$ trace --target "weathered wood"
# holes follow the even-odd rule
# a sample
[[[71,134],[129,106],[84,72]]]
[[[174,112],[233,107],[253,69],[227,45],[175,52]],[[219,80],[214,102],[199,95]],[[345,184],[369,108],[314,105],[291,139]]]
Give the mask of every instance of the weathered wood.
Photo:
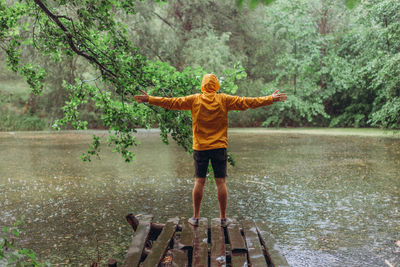
[[[192,249],[193,245],[194,234],[193,230],[193,226],[187,222],[186,218],[183,223],[181,235],[179,242],[179,248],[182,249]]]
[[[180,267],[184,267],[188,266],[188,255],[186,250],[174,249],[172,251],[171,249],[172,255],[172,260],[173,266]]]
[[[158,266],[158,265],[163,258],[164,255],[172,239],[176,229],[176,225],[178,224],[179,220],[178,218],[171,218],[173,219],[169,219],[163,228],[157,239],[153,244],[150,252],[143,263],[143,267],[151,267]]]
[[[179,240],[180,240],[180,236],[176,235],[174,237],[174,246],[172,250],[169,251],[172,253],[172,265],[178,267],[184,267],[189,266],[188,250],[181,250]],[[177,225],[177,231],[182,231],[182,225]]]
[[[263,222],[255,222],[248,220],[242,222],[243,230],[240,229],[239,223],[234,220],[226,229],[227,238],[225,236],[224,229],[220,224],[220,219],[212,219],[210,227],[208,229],[208,220],[204,218],[199,219],[199,226],[195,227],[191,225],[185,220],[178,226],[179,218],[169,219],[166,224],[152,223],[152,215],[146,215],[141,217],[137,224],[135,221],[136,217],[130,214],[127,219],[132,228],[136,227],[136,231],[133,238],[130,246],[123,266],[162,267],[187,266],[204,267],[208,266],[215,267],[228,265],[233,267],[254,266],[285,267],[289,266],[285,258],[280,252],[279,248],[276,244],[273,237],[268,228]],[[108,261],[109,266],[116,266],[115,260]],[[229,245],[225,245],[225,240],[229,240]],[[228,255],[226,255],[226,246],[228,246]],[[208,243],[211,239],[210,252]],[[173,244],[173,249],[169,246]]]
[[[208,265],[208,219],[206,218],[200,218],[199,221],[199,226],[195,227],[193,227],[194,232],[193,247],[193,266],[200,267],[207,267]]]
[[[211,220],[211,257],[210,261],[211,267],[215,267],[226,266],[225,244],[225,239],[224,230],[221,226],[221,220],[218,218],[216,218]]]
[[[247,259],[247,253],[242,251],[237,251],[239,252],[231,252],[231,267],[239,267],[248,266]]]
[[[228,225],[227,230],[230,243],[231,247],[231,250],[234,252],[244,251],[245,253],[247,250],[247,248],[244,240],[241,234],[240,230],[240,226],[235,219],[232,223]]]
[[[280,249],[277,245],[273,236],[271,232],[264,222],[256,222],[257,229],[261,240],[260,240],[266,251],[268,257],[273,267],[288,267],[289,265],[285,257],[281,255]]]
[[[236,220],[232,220],[234,221],[227,227],[227,232],[231,250],[231,266],[234,267],[240,267],[247,266],[247,249],[243,238],[240,231],[240,227]]]
[[[131,213],[127,215],[126,214],[126,219],[129,224],[130,224],[134,231],[138,230],[137,229],[138,224],[139,226],[139,220]]]
[[[165,225],[166,224],[156,223],[152,222],[151,225],[151,229],[149,235],[149,239],[153,241],[157,239],[163,229],[163,228]]]
[[[129,267],[138,266],[139,262],[140,262],[145,243],[147,241],[151,226],[151,222],[153,217],[152,215],[145,215],[139,220],[139,224],[136,230],[135,234],[133,238],[123,265],[125,267]]]
[[[163,257],[160,262],[157,266],[160,267],[171,267],[175,266],[173,264],[172,258],[173,256],[171,250],[168,250]]]
[[[256,225],[254,222],[249,220],[246,220],[242,222],[243,229],[246,241],[248,252],[249,261],[249,265],[254,266],[267,266],[267,262],[264,255],[258,233]]]

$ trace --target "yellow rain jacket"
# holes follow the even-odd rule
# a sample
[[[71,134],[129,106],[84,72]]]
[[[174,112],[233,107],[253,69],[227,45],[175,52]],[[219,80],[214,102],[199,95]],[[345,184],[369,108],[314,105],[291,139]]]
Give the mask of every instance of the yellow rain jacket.
[[[207,150],[221,148],[228,148],[228,143],[227,131],[228,125],[228,119],[227,114],[229,110],[245,110],[249,108],[257,108],[263,106],[273,104],[273,96],[255,97],[242,97],[223,94],[217,94],[220,85],[216,76],[212,74],[206,74],[203,78],[201,86],[202,94],[195,94],[183,97],[176,97],[170,98],[149,96],[149,104],[156,105],[165,108],[175,110],[191,110],[192,117],[193,147],[194,150]]]

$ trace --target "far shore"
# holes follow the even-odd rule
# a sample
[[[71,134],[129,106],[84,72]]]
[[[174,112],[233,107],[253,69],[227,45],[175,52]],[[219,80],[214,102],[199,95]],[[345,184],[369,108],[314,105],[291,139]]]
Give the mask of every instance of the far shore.
[[[359,136],[384,137],[396,138],[400,138],[400,130],[395,130],[372,128],[306,128],[301,127],[297,128],[231,128],[228,130],[232,133],[233,132],[266,133],[291,133],[300,134],[323,135],[333,135],[337,136],[341,135],[346,136],[352,135]]]
[[[400,138],[400,130],[393,130],[373,128],[308,128],[304,127],[294,128],[271,128],[256,127],[252,128],[229,128],[228,133],[242,133],[265,134],[283,133],[284,134],[298,134],[321,135],[346,136],[364,136],[375,137]],[[22,133],[55,133],[53,134],[62,133],[78,133],[82,134],[87,133],[107,134],[109,132],[106,130],[64,130],[58,131],[54,130],[42,131],[12,131],[4,132],[0,131],[0,136],[8,135],[12,135]],[[161,131],[157,128],[146,129],[144,128],[136,128],[137,133],[145,133],[158,132]]]

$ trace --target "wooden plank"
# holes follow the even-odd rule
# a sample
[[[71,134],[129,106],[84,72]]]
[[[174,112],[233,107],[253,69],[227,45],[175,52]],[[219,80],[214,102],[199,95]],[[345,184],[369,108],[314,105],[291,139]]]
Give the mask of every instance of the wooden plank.
[[[231,266],[234,267],[240,267],[247,266],[247,249],[244,240],[240,231],[240,227],[236,220],[233,220],[233,221],[227,228],[228,237],[230,245],[231,251]]]
[[[232,223],[228,225],[227,230],[230,243],[231,247],[231,250],[234,252],[244,251],[245,253],[247,250],[247,248],[244,240],[240,231],[240,225],[234,219]]]
[[[146,258],[143,263],[143,267],[151,267],[158,266],[158,265],[162,259],[172,239],[176,229],[177,223],[178,225],[179,219],[177,218],[173,218],[168,220],[157,239],[153,244],[151,250],[149,254]]]
[[[171,250],[173,257],[172,261],[173,265],[173,266],[180,267],[185,267],[189,266],[187,251],[187,250],[174,249],[172,250]]]
[[[139,263],[141,258],[145,243],[147,241],[149,232],[150,232],[151,227],[151,223],[153,216],[151,215],[145,215],[139,220],[139,224],[135,233],[132,239],[131,244],[128,250],[123,266],[126,267],[138,266]]]
[[[174,246],[172,250],[171,249],[172,255],[172,265],[176,267],[185,267],[189,266],[189,261],[187,248],[186,250],[182,250],[180,249],[181,245],[179,241],[180,241],[181,236],[182,232],[180,231],[181,234],[179,235],[175,234],[174,239]],[[181,225],[181,229],[177,229],[177,231],[182,230],[182,226]]]
[[[210,261],[211,267],[215,267],[226,266],[225,238],[224,231],[224,230],[221,226],[221,222],[220,218],[216,218],[211,220],[211,259]]]
[[[242,222],[243,228],[244,233],[248,251],[249,263],[249,265],[254,266],[267,266],[267,262],[264,255],[261,244],[258,234],[257,228],[254,222],[249,220],[246,220]]]
[[[264,222],[256,222],[257,229],[260,237],[261,238],[261,242],[265,249],[268,257],[273,267],[288,267],[289,265],[285,257],[281,255],[280,249],[277,245],[273,236],[271,232]]]
[[[193,266],[200,267],[207,267],[208,265],[208,219],[206,218],[200,218],[199,221],[199,226],[195,227],[193,227],[194,232],[193,247],[193,258],[192,263],[193,261]]]
[[[194,234],[193,227],[186,219],[184,219],[182,227],[181,237],[180,238],[178,247],[181,249],[192,249],[193,245]]]
[[[245,252],[239,251],[237,252],[232,252],[231,255],[231,267],[240,267],[249,266],[247,260],[247,253]]]

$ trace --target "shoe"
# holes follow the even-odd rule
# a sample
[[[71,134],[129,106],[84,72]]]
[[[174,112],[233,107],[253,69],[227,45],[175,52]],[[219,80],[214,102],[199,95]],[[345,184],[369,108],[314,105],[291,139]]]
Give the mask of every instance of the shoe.
[[[230,224],[232,223],[232,219],[228,218],[223,218],[225,219],[221,219],[221,227],[226,227]]]
[[[197,219],[193,217],[189,219],[188,220],[188,221],[190,224],[194,226],[198,226],[199,224],[199,219]]]

